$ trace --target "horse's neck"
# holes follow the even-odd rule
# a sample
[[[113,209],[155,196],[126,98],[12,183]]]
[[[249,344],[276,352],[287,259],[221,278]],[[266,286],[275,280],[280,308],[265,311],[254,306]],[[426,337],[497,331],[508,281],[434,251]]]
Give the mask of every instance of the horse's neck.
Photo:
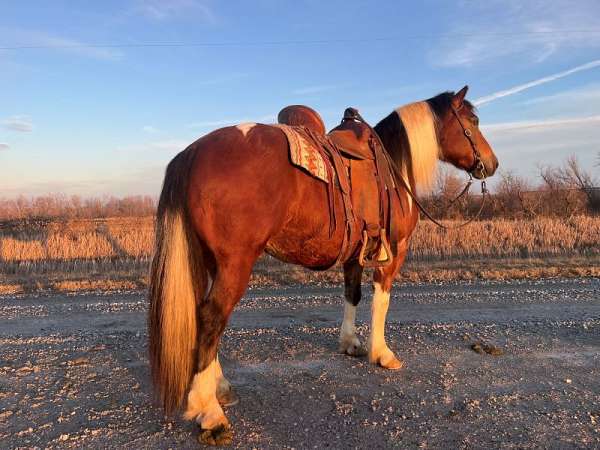
[[[416,184],[412,173],[406,162],[410,160],[410,149],[408,140],[403,124],[396,115],[397,124],[392,127],[385,123],[390,121],[389,117],[385,119],[376,126],[375,129],[384,144],[385,150],[393,161],[396,168],[401,172],[396,175],[401,176],[409,185],[413,193],[416,189]]]

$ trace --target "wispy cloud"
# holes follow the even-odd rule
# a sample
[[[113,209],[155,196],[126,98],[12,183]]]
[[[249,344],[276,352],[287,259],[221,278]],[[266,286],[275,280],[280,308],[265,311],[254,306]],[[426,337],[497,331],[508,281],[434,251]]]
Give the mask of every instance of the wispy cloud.
[[[0,151],[5,150],[11,149],[10,148],[9,144],[5,143],[0,143]]]
[[[169,151],[171,152],[176,151],[180,151],[186,148],[190,143],[189,141],[185,141],[176,139],[171,139],[173,140],[168,140],[153,142],[149,144],[149,147],[161,151]]]
[[[543,120],[508,122],[493,124],[482,126],[482,130],[487,133],[495,133],[507,131],[526,130],[532,129],[549,128],[557,129],[563,127],[567,127],[577,125],[596,123],[600,123],[600,115],[592,115],[592,116],[565,118],[559,118]]]
[[[571,104],[581,107],[587,105],[593,105],[600,106],[600,84],[592,84],[560,92],[554,94],[544,95],[518,102],[518,105],[522,106],[543,105],[553,104],[563,106],[566,104]]]
[[[449,67],[472,66],[495,62],[504,58],[512,65],[520,63],[541,62],[560,51],[572,49],[581,49],[600,48],[600,33],[593,31],[600,29],[600,4],[595,0],[579,0],[575,9],[571,0],[554,0],[550,8],[546,0],[490,0],[483,2],[462,1],[458,5],[457,15],[468,13],[473,20],[466,21],[467,25],[460,25],[450,28],[449,33],[450,37],[442,37],[429,55],[432,65]],[[462,24],[466,22],[462,21],[455,21]]]
[[[34,30],[0,27],[0,36],[4,41],[10,43],[5,45],[7,47],[46,47],[51,48],[56,51],[97,59],[106,60],[118,60],[122,58],[123,54],[121,51],[114,49],[98,46],[78,40],[59,36],[40,31]]]
[[[500,166],[505,169],[533,179],[539,175],[539,164],[562,164],[565,158],[571,155],[576,155],[584,167],[591,169],[596,162],[596,150],[600,137],[600,115],[591,116],[564,118],[554,118],[546,120],[505,123],[500,123],[482,127],[485,135],[500,160]]]
[[[321,85],[309,86],[301,88],[296,89],[292,91],[292,94],[297,95],[302,95],[315,94],[328,91],[335,90],[347,87],[348,85],[331,84],[327,85]]]
[[[245,72],[237,72],[239,73],[232,72],[234,73],[229,73],[216,77],[204,80],[200,80],[195,82],[196,86],[205,86],[226,85],[230,85],[234,82],[242,80],[250,77],[250,74]]]
[[[123,146],[117,148],[117,151],[122,152],[138,152],[157,151],[174,153],[185,149],[191,142],[189,141],[178,139],[169,139],[165,140],[153,141],[139,144]]]
[[[107,48],[95,47],[87,43],[72,39],[52,36],[42,36],[36,40],[37,45],[56,47],[56,50],[95,59],[108,60],[112,61],[121,59],[123,57],[123,53],[118,50]]]
[[[472,102],[476,105],[479,106],[497,99],[515,94],[540,85],[555,81],[573,74],[595,68],[600,67],[600,60],[596,60],[580,65],[567,70],[544,77],[522,84],[481,97]]]
[[[270,114],[259,117],[251,118],[226,118],[217,120],[205,121],[194,122],[187,125],[188,128],[195,129],[203,129],[236,125],[242,123],[252,122],[263,123],[270,123],[275,122],[276,118],[274,114]]]
[[[213,127],[226,126],[239,123],[248,122],[244,119],[235,118],[237,119],[229,118],[224,119],[215,120],[207,121],[200,121],[187,124],[187,128],[197,129]]]
[[[28,116],[19,115],[13,116],[3,120],[0,123],[4,128],[11,131],[22,132],[31,132],[33,129],[33,125],[31,120]]]
[[[137,0],[136,9],[140,14],[152,20],[161,21],[176,17],[191,16],[195,19],[200,19],[211,23],[215,22],[215,15],[211,8],[207,5],[205,1],[195,0]]]
[[[148,125],[142,127],[142,131],[149,134],[156,134],[160,132],[160,130],[152,126]]]

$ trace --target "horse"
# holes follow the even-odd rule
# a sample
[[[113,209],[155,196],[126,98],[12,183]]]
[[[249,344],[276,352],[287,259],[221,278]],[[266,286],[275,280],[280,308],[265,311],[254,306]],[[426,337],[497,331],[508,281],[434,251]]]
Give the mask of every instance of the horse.
[[[246,290],[254,264],[264,251],[282,261],[314,269],[330,267],[338,257],[346,229],[338,227],[331,233],[326,184],[290,165],[288,141],[281,129],[273,125],[247,123],[216,130],[200,138],[173,158],[167,166],[157,211],[155,247],[150,276],[148,321],[150,366],[154,387],[166,414],[171,414],[185,405],[184,419],[196,421],[200,428],[200,442],[222,445],[231,441],[232,430],[221,405],[235,399],[231,386],[223,374],[217,354],[218,345],[232,311]],[[434,185],[439,160],[447,162],[479,179],[493,175],[498,166],[498,160],[479,128],[475,108],[465,97],[468,85],[457,92],[446,92],[425,100],[399,107],[373,127],[394,164],[396,176],[404,180],[397,189],[397,206],[392,210],[397,224],[393,257],[387,266],[374,269],[370,335],[365,349],[355,333],[355,309],[361,298],[361,280],[363,269],[354,255],[343,262],[346,299],[339,339],[339,351],[352,356],[367,355],[370,362],[387,369],[399,369],[404,365],[386,343],[384,328],[392,284],[405,259],[409,240],[420,216],[414,197],[427,191]],[[343,211],[341,194],[336,191],[335,211]]]

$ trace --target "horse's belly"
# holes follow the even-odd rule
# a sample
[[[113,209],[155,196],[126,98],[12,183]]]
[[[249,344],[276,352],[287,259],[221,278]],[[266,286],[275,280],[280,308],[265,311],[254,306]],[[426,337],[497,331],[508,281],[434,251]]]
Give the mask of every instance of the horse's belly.
[[[274,257],[284,262],[295,264],[314,269],[321,269],[330,267],[335,261],[339,253],[340,242],[334,236],[330,238],[327,236],[323,237],[309,238],[283,233],[269,240],[264,251]]]

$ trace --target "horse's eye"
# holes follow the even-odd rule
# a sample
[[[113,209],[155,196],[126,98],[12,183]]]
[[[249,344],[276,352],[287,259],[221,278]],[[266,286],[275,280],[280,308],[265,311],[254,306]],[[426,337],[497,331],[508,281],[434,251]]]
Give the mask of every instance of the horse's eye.
[[[476,126],[480,125],[479,124],[479,119],[478,117],[474,115],[471,119],[472,123]]]

